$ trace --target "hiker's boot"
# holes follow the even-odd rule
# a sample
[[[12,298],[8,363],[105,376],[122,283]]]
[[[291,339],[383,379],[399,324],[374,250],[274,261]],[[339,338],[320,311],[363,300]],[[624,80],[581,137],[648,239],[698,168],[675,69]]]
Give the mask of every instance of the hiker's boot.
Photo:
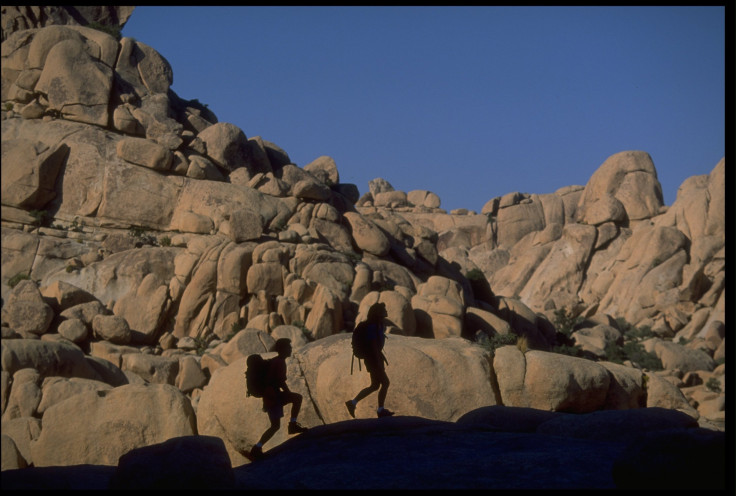
[[[352,418],[355,418],[355,411],[356,405],[350,400],[348,400],[345,404],[347,409],[349,413]]]
[[[298,422],[294,421],[293,422],[289,422],[288,427],[288,433],[290,434],[294,434],[306,432],[308,428],[301,426]]]
[[[395,413],[385,408],[378,412],[377,413],[377,417],[381,418],[382,417],[387,417],[395,415],[393,414]]]
[[[251,460],[256,460],[261,459],[266,455],[264,455],[261,447],[254,445],[251,450],[250,452],[250,456]]]

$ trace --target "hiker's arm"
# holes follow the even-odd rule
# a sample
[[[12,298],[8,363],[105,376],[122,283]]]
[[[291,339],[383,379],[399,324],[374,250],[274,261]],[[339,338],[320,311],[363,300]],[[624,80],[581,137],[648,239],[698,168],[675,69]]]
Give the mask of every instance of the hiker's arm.
[[[278,385],[281,390],[285,392],[290,393],[289,389],[286,382],[287,377],[286,374],[286,367],[285,362],[279,369],[277,375]]]
[[[383,357],[382,348],[378,339],[373,339],[371,342],[371,347],[373,352],[373,356],[375,356],[378,361],[384,360],[383,359]]]
[[[280,383],[280,387],[284,392],[289,393],[291,392],[287,385],[285,380]]]

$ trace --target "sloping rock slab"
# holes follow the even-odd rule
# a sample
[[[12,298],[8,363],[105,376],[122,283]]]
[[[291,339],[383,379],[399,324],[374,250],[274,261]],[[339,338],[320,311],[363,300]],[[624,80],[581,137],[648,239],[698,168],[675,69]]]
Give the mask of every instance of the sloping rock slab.
[[[646,409],[599,412],[578,415],[499,406],[476,409],[454,423],[410,417],[350,420],[314,428],[273,448],[264,460],[234,469],[241,489],[616,489],[698,487],[725,489],[725,433],[698,428],[683,420],[680,412],[662,409]],[[688,466],[688,451],[696,450],[701,461],[691,464],[691,470],[679,470],[676,485],[668,481],[672,466]],[[655,484],[635,479],[645,473]],[[637,458],[634,471],[628,457]],[[665,449],[659,453],[652,438]],[[603,435],[597,431],[608,428],[613,431]],[[664,457],[669,461],[664,465],[657,460]],[[586,427],[596,432],[583,433]],[[616,431],[627,434],[617,438]]]
[[[0,487],[3,491],[10,490],[107,490],[110,482],[117,468],[113,466],[82,464],[84,465],[39,467],[3,471],[0,480]]]
[[[534,489],[615,488],[611,470],[612,464],[626,446],[622,443],[560,438],[529,433],[516,433],[485,431],[474,426],[406,417],[353,420],[317,427],[274,448],[264,460],[234,469],[240,488],[248,489]]]
[[[220,490],[225,489],[234,489],[234,477],[229,458],[222,439],[209,436],[186,436],[171,439],[165,442],[132,450],[121,457],[115,474],[110,482],[110,489],[130,490],[143,489]]]
[[[404,416],[376,419],[347,420],[314,428],[266,451],[266,459],[234,468],[234,487],[241,490],[274,489],[649,489],[671,489],[675,486],[725,489],[725,433],[694,427],[677,427],[679,419],[674,417],[659,427],[645,421],[640,436],[617,440],[613,431],[604,438],[580,433],[586,426],[593,429],[625,427],[630,436],[637,428],[620,421],[653,416],[664,418],[668,415],[661,411],[613,411],[594,416],[535,411],[531,409],[494,406],[470,412],[455,423]],[[31,468],[2,471],[2,489],[112,489],[116,470],[120,476],[121,467],[80,466]],[[139,452],[152,467],[171,465],[170,451],[159,447]],[[208,474],[222,480],[211,482],[229,485],[229,471],[215,462],[220,468]],[[132,451],[126,464],[130,467],[142,461]],[[696,453],[700,460],[691,464],[688,453]],[[197,444],[196,437],[187,438],[189,448]],[[158,452],[165,458],[157,462],[150,456]],[[210,443],[209,453],[218,453],[216,443]],[[152,480],[149,489],[165,489]],[[672,479],[673,467],[678,467],[677,477]],[[545,427],[555,434],[540,434]]]

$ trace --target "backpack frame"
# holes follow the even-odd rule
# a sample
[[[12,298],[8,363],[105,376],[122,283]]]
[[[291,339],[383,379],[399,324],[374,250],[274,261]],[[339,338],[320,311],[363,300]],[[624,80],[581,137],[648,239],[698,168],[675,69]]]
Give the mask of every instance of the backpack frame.
[[[267,378],[270,365],[271,359],[265,359],[259,354],[250,354],[246,361],[246,369],[244,373],[246,381],[246,396],[252,396],[256,398],[262,398],[267,382]]]
[[[375,328],[376,324],[365,321],[358,324],[352,332],[351,343],[353,354],[351,361],[351,374],[352,376],[355,357],[358,358],[359,370],[362,370],[360,361],[361,359],[365,360],[369,352],[369,348],[371,340],[371,333],[375,333],[379,332]],[[382,352],[381,353],[381,357],[384,362],[389,363]]]

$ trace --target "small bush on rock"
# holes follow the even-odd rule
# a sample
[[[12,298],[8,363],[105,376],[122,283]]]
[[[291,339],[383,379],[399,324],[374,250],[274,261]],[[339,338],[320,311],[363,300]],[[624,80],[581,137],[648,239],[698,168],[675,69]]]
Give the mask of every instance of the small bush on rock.
[[[36,227],[40,227],[45,225],[48,219],[48,213],[44,210],[29,210],[29,215],[34,218],[32,225]]]
[[[107,26],[95,21],[89,23],[86,27],[92,28],[93,29],[104,32],[114,37],[119,42],[122,36],[121,33],[121,28],[118,26]]]
[[[622,346],[612,343],[608,343],[605,348],[606,360],[616,363],[623,363],[628,360],[642,368],[650,370],[662,370],[663,366],[660,359],[654,354],[646,351],[640,342],[655,335],[649,326],[642,326],[638,328],[618,317],[617,323],[624,336],[624,342]]]
[[[10,288],[14,288],[21,280],[30,280],[30,276],[28,274],[24,273],[19,273],[7,280],[7,284]]]
[[[577,317],[573,316],[573,313],[564,308],[554,310],[554,319],[553,324],[558,332],[569,338],[573,331],[574,326],[580,322],[582,318],[578,316]]]
[[[478,268],[474,268],[467,272],[465,275],[466,278],[471,281],[483,281],[485,280],[485,276],[483,272],[479,269]]]
[[[510,333],[508,334],[496,334],[489,338],[485,339],[481,341],[482,346],[492,353],[497,349],[503,346],[512,345],[516,345],[518,346],[517,342],[519,338],[516,334]]]
[[[709,390],[714,392],[719,393],[721,392],[721,388],[720,381],[714,377],[710,377],[712,378],[709,378],[705,385],[705,387]]]

